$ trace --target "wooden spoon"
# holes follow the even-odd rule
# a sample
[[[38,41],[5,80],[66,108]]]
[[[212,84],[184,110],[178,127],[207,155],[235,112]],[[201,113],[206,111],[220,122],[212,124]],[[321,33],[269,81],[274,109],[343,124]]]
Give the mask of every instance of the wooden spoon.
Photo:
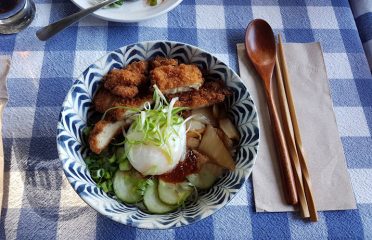
[[[274,105],[274,101],[271,89],[271,80],[275,64],[276,50],[276,45],[274,35],[272,29],[268,23],[261,19],[256,19],[250,22],[246,30],[245,41],[246,52],[258,73],[263,81],[270,118],[275,142],[281,174],[285,198],[287,203],[293,205],[298,202],[296,190],[292,168],[285,140],[276,109]]]

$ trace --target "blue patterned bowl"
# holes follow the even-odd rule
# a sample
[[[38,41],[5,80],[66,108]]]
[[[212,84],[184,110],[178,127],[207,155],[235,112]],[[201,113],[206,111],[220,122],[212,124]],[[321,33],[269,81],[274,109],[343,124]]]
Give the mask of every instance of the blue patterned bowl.
[[[109,53],[87,68],[73,84],[64,101],[59,118],[57,134],[57,144],[59,156],[63,164],[63,168],[67,178],[74,189],[85,202],[100,213],[118,222],[135,227],[151,229],[165,229],[187,225],[209,216],[227,204],[238,192],[250,174],[257,154],[259,138],[258,116],[253,102],[246,88],[243,84],[238,75],[222,62],[212,55],[196,47],[181,43],[173,42],[156,41],[152,42],[144,42],[126,46]],[[90,151],[83,137],[83,130],[86,126],[93,97],[100,85],[102,77],[113,68],[120,68],[134,61],[154,58],[156,56],[165,56],[178,59],[182,62],[196,64],[207,70],[208,77],[222,79],[232,90],[233,94],[226,103],[229,115],[236,125],[241,136],[236,150],[236,169],[232,172],[228,172],[209,190],[199,192],[198,199],[187,202],[185,206],[172,213],[160,215],[147,214],[134,206],[126,205],[112,198],[98,188],[92,179],[83,158]]]

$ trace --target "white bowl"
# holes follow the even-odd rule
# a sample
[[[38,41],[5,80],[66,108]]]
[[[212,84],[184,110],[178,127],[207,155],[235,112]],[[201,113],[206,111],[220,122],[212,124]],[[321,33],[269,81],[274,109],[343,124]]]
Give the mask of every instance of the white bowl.
[[[196,47],[182,43],[163,41],[156,41],[152,42],[144,42],[126,46],[109,53],[87,68],[75,82],[64,100],[58,123],[57,142],[59,157],[62,161],[65,174],[74,189],[85,202],[100,213],[118,222],[139,228],[158,229],[163,229],[187,225],[211,215],[230,201],[240,189],[250,174],[257,154],[259,138],[258,116],[253,101],[238,75],[222,62],[212,55]],[[121,68],[134,61],[151,59],[156,56],[163,56],[176,58],[185,63],[194,63],[206,70],[207,78],[222,79],[233,92],[232,96],[227,99],[226,104],[229,115],[237,127],[241,137],[236,149],[236,169],[223,175],[209,190],[199,192],[197,199],[186,202],[185,206],[171,213],[159,215],[151,214],[142,211],[136,207],[122,203],[109,196],[96,186],[90,175],[83,158],[90,150],[83,137],[83,131],[87,123],[88,112],[92,105],[92,99],[100,85],[103,76],[113,68]]]

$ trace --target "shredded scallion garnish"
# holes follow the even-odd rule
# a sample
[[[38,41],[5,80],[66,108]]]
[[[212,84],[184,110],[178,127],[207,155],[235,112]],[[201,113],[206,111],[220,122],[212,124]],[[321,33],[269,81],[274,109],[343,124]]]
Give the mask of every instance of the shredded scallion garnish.
[[[126,0],[117,0],[117,1],[113,3],[108,6],[110,8],[117,8],[123,5]],[[156,0],[147,0],[149,5],[152,6],[156,6],[158,3],[158,1]]]
[[[161,147],[171,159],[171,150],[169,144],[170,137],[174,134],[178,135],[177,126],[180,126],[186,122],[179,114],[182,111],[188,108],[174,106],[178,99],[179,98],[174,98],[169,103],[156,85],[154,85],[154,96],[153,94],[154,104],[153,108],[149,103],[144,104],[144,109],[136,112],[132,108],[133,115],[130,117],[133,121],[127,133],[125,139],[126,149],[127,153],[131,147],[135,144],[155,145]]]

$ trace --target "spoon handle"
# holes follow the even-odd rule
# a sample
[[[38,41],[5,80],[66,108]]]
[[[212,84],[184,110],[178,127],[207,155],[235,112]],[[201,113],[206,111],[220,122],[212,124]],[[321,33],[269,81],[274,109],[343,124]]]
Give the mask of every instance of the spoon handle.
[[[276,149],[278,156],[279,166],[281,170],[281,173],[283,188],[285,194],[286,202],[291,205],[297,204],[298,201],[293,172],[289,156],[287,147],[282,129],[279,120],[278,114],[274,105],[273,97],[270,91],[270,88],[266,88],[265,92],[266,94],[267,103],[273,132],[274,140],[275,145],[276,143]]]
[[[58,21],[44,27],[40,29],[36,32],[36,36],[42,41],[46,41],[47,40],[54,35],[72,24],[99,9],[109,4],[116,2],[118,0],[108,0],[101,3],[73,14]]]

